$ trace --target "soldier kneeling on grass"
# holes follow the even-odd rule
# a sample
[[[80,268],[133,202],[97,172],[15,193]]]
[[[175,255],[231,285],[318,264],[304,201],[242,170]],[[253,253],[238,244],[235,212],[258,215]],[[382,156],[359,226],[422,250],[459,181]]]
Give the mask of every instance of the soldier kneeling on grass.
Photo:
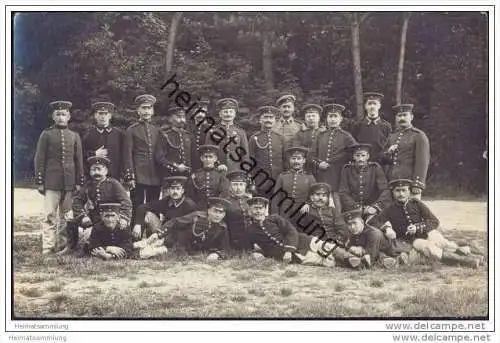
[[[207,261],[215,261],[227,257],[228,241],[228,233],[227,226],[224,221],[226,211],[230,204],[228,200],[217,197],[210,197],[208,200],[208,209],[205,211],[197,211],[181,217],[171,219],[162,226],[162,232],[156,233],[152,235],[147,239],[134,243],[134,247],[139,249],[139,258],[145,259],[166,253],[169,249],[173,249],[178,253],[186,253],[190,254],[203,253],[207,253]]]
[[[370,225],[381,228],[387,238],[391,240],[395,240],[395,251],[401,251],[401,258],[408,259],[408,254],[412,249],[428,258],[452,265],[461,264],[475,268],[482,264],[484,259],[481,255],[482,254],[477,248],[468,246],[460,246],[456,243],[445,238],[438,230],[439,224],[439,220],[423,202],[417,199],[410,197],[410,191],[413,181],[405,179],[399,179],[388,182],[391,189],[394,203],[385,209],[379,214],[369,221]]]
[[[132,237],[130,231],[121,229],[120,224],[120,213],[121,203],[102,203],[99,207],[101,221],[94,225],[89,240],[89,251],[91,255],[105,260],[116,259],[122,259],[130,257],[132,253]]]

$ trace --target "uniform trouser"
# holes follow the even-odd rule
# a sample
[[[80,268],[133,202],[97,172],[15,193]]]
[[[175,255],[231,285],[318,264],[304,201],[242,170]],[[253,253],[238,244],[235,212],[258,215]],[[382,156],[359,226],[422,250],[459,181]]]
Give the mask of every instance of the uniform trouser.
[[[161,231],[161,228],[162,224],[160,219],[157,215],[149,211],[145,213],[144,224],[142,228],[142,234],[141,236],[146,238],[157,232]]]
[[[149,259],[149,258],[162,255],[168,252],[167,248],[164,244],[164,238],[159,238],[156,236],[150,236],[150,237],[134,243],[134,248],[138,250],[136,256],[140,259]]]
[[[427,239],[418,238],[413,241],[412,245],[414,249],[423,254],[427,257],[433,258],[438,260],[442,259],[443,251],[448,251],[453,252],[457,250],[458,246],[456,243],[446,239],[438,230],[431,230],[428,234]]]
[[[71,210],[72,202],[72,191],[61,191],[46,189],[44,197],[44,211],[45,219],[42,223],[42,248],[44,252],[55,251],[61,250],[65,247],[67,238],[65,229],[66,225],[65,220],[65,214]]]
[[[135,214],[138,206],[144,203],[150,203],[159,199],[161,191],[161,186],[149,185],[140,184],[136,184],[136,187],[130,191],[130,195],[133,207],[133,210],[131,223],[134,224],[135,222]]]
[[[378,261],[381,251],[384,255],[391,256],[395,255],[392,245],[389,241],[380,230],[372,230],[367,233],[366,241],[362,247],[370,257],[372,262]]]
[[[331,263],[335,264],[335,260],[343,265],[347,265],[349,258],[356,256],[349,252],[345,249],[329,241],[322,241],[315,237],[310,241],[310,250],[324,259],[326,263],[330,264]],[[306,256],[310,255],[308,251]]]

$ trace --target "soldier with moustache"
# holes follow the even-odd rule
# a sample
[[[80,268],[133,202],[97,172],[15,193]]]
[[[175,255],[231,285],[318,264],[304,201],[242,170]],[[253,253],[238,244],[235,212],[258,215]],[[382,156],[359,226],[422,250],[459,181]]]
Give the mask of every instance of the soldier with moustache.
[[[285,145],[283,136],[272,130],[276,122],[276,117],[279,113],[279,109],[273,106],[263,106],[258,109],[259,115],[259,120],[261,124],[261,130],[249,138],[249,156],[255,159],[258,163],[258,168],[266,172],[269,177],[276,181],[279,175],[283,171],[283,167],[285,154]],[[258,194],[265,197],[269,191],[269,185],[266,186],[267,180],[258,180],[257,173],[254,178]]]
[[[285,149],[293,145],[292,141],[296,134],[300,131],[302,127],[302,123],[298,121],[294,118],[296,96],[287,93],[278,98],[276,102],[276,106],[280,109],[281,117],[277,120],[273,130],[283,136],[285,144]]]
[[[386,147],[381,156],[381,161],[387,164],[387,175],[388,181],[399,179],[409,179],[413,181],[411,189],[412,196],[420,200],[422,192],[426,185],[426,180],[428,168],[430,161],[430,148],[429,141],[426,134],[412,125],[413,117],[413,104],[402,104],[394,106],[396,126],[394,132],[390,134]]]
[[[161,169],[163,177],[174,176],[189,176],[192,171],[191,162],[192,164],[192,136],[189,132],[185,130],[186,121],[185,114],[185,110],[181,107],[171,107],[166,118],[166,125],[162,125],[160,131],[160,135],[155,148],[155,158]]]
[[[372,92],[366,92],[364,94],[366,114],[363,119],[354,123],[351,132],[354,138],[360,143],[370,144],[373,147],[370,155],[370,161],[378,161],[380,154],[385,147],[390,134],[392,131],[392,125],[380,116],[380,111],[381,105],[384,95],[380,93]]]
[[[118,180],[122,177],[123,170],[122,166],[123,146],[123,140],[124,134],[121,129],[111,126],[110,122],[115,110],[115,105],[110,102],[96,102],[92,104],[92,111],[94,115],[95,125],[91,127],[82,139],[83,151],[85,160],[92,156],[98,156],[108,158],[110,162],[108,175]],[[84,170],[89,170],[88,164]]]
[[[307,104],[303,106],[302,110],[304,113],[304,122],[305,126],[296,134],[292,140],[292,144],[295,146],[303,146],[311,150],[313,143],[316,139],[318,135],[327,129],[323,126],[320,127],[321,112],[322,114],[323,109],[320,105],[314,104]]]
[[[159,171],[159,167],[155,159],[155,148],[160,135],[160,129],[152,124],[151,120],[154,114],[154,106],[156,99],[153,95],[145,94],[135,98],[139,118],[139,122],[132,125],[125,131],[124,146],[124,164],[125,174],[124,178],[131,190],[130,195],[132,200],[134,213],[133,217],[138,206],[146,202],[150,202],[159,199],[161,187],[161,179]]]

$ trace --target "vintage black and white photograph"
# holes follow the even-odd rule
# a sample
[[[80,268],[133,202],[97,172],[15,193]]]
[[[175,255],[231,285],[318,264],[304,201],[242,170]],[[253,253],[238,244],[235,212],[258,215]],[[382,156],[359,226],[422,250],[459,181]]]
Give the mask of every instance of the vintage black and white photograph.
[[[488,256],[488,172],[489,60],[489,12],[452,10],[420,11],[393,10],[325,11],[304,10],[206,11],[130,11],[125,6],[122,11],[20,11],[12,13],[12,96],[12,305],[11,319],[150,319],[279,318],[322,319],[489,319]]]

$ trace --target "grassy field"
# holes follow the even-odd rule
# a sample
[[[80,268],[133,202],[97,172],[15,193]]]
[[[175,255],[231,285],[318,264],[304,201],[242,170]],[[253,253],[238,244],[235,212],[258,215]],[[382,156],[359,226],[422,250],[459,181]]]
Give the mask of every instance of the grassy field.
[[[355,271],[338,268],[331,269],[296,265],[287,265],[274,261],[255,262],[246,257],[235,258],[215,264],[206,264],[201,257],[181,258],[171,256],[149,261],[103,261],[87,258],[41,256],[41,239],[37,233],[41,216],[41,198],[32,190],[16,190],[14,198],[14,235],[13,248],[14,280],[14,312],[17,317],[152,317],[169,318],[174,317],[203,318],[226,317],[312,317],[466,317],[487,315],[487,270],[485,266],[477,270],[421,263],[391,271],[379,269]],[[441,220],[445,235],[459,241],[473,241],[484,247],[486,240],[486,204],[479,202],[433,201],[428,204]]]

